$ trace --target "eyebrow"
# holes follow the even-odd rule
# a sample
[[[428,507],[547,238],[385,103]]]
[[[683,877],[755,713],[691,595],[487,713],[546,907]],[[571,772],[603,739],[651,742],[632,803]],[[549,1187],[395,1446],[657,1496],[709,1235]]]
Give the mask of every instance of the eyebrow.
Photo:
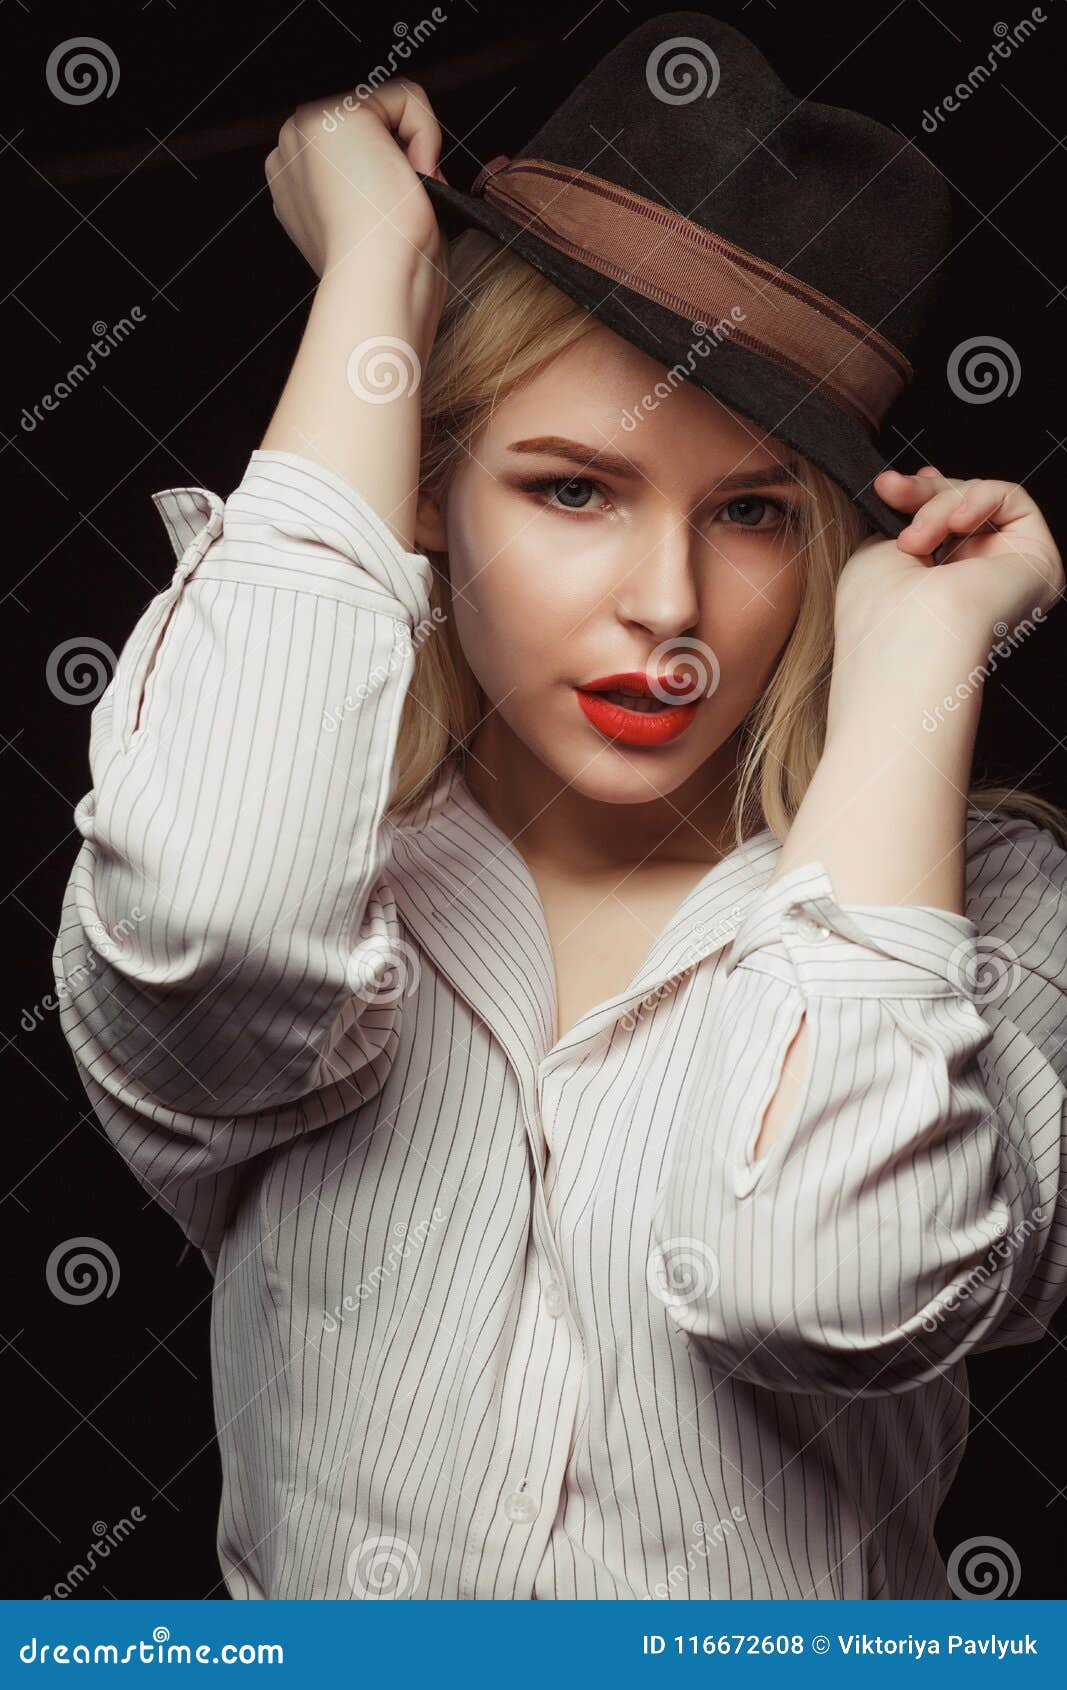
[[[634,461],[623,456],[558,436],[542,436],[510,443],[506,450],[518,453],[547,455],[563,459],[587,470],[595,470],[626,480],[650,479]],[[796,480],[797,459],[791,458],[786,461],[747,471],[737,471],[721,478],[712,491],[742,490],[787,484]]]

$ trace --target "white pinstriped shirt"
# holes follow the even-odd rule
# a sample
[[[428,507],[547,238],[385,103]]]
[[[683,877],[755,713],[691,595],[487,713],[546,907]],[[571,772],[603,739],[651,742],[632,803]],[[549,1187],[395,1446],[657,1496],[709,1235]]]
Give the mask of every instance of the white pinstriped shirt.
[[[91,789],[74,812],[81,839],[53,955],[64,1030],[98,1121],[140,1182],[202,1252],[214,1274],[211,1355],[224,1481],[217,1542],[226,1585],[235,1598],[931,1598],[951,1595],[932,1524],[959,1463],[968,1414],[966,1354],[1038,1339],[1066,1292],[1067,856],[1045,829],[968,809],[967,916],[930,907],[840,906],[818,860],[768,884],[780,847],[768,829],[710,868],[668,920],[627,989],[592,1009],[555,1044],[555,975],[542,903],[523,856],[481,808],[454,764],[403,826],[386,820],[401,710],[428,615],[429,562],[404,550],[365,499],[336,475],[293,453],[258,450],[228,501],[197,487],[154,494],[179,562],[130,635],[91,720]],[[759,1163],[748,1154],[802,1012],[807,1011],[810,1060],[794,1119]]]

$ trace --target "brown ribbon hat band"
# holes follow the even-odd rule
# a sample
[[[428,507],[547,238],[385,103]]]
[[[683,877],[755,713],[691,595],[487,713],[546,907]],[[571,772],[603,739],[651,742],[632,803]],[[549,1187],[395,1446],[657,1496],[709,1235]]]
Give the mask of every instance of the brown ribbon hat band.
[[[469,191],[497,206],[549,244],[604,276],[687,318],[709,326],[732,317],[730,338],[822,390],[873,434],[913,374],[911,362],[878,331],[825,294],[669,208],[596,175],[537,158],[511,159],[500,153],[480,170]]]

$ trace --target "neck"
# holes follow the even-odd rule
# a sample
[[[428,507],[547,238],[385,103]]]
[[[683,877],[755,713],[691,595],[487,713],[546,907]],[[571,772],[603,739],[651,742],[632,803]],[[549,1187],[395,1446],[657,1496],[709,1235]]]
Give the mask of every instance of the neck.
[[[616,803],[588,796],[565,781],[514,735],[497,711],[483,722],[472,740],[464,774],[468,787],[490,817],[528,859],[564,865],[576,876],[629,868],[649,860],[714,864],[735,847],[730,810],[737,787],[737,732],[667,796],[631,803]]]

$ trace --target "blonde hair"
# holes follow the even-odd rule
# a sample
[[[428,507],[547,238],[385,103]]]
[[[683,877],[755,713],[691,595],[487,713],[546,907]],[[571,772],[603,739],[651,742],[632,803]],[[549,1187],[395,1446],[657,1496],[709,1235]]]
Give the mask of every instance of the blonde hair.
[[[451,472],[503,397],[552,358],[598,326],[599,321],[493,236],[466,228],[449,243],[450,282],[432,352],[422,380],[420,485],[443,494]],[[798,477],[802,508],[798,542],[803,560],[804,590],[797,619],[772,677],[740,728],[737,784],[731,815],[736,847],[765,826],[784,841],[822,755],[833,654],[834,599],[838,577],[853,549],[872,528],[852,499],[815,465],[803,460]],[[447,553],[430,551],[432,636],[418,643],[414,669],[399,728],[395,784],[388,811],[396,820],[421,800],[452,763],[465,764],[468,742],[490,707],[464,657],[450,612]],[[1026,816],[1067,848],[1067,813],[1040,796],[999,786],[974,786],[967,797],[978,810]]]

